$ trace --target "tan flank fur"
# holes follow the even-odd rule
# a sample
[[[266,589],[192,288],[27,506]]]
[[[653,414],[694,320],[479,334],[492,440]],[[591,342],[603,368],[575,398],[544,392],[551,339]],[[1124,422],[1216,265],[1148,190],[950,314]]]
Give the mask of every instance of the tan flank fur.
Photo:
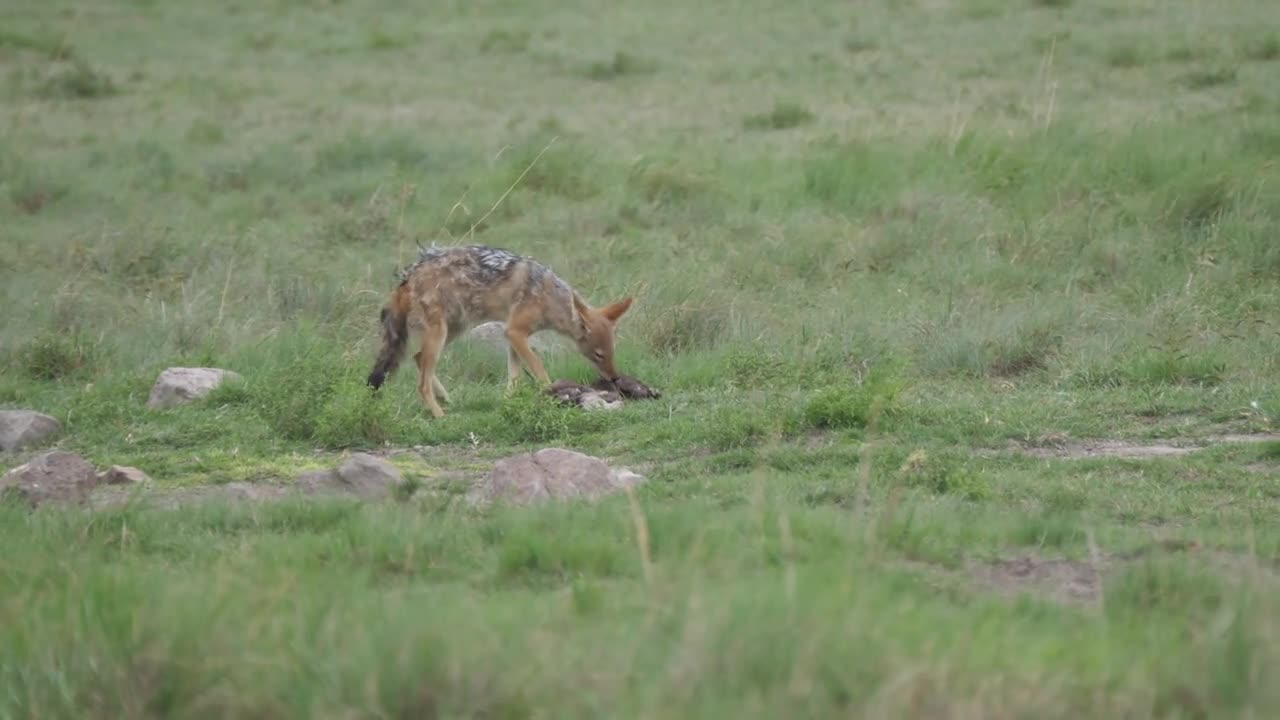
[[[421,349],[414,355],[419,371],[418,392],[435,418],[445,415],[436,397],[448,403],[448,394],[434,372],[442,349],[474,326],[487,321],[503,321],[508,342],[508,389],[518,383],[522,363],[544,387],[552,382],[527,340],[533,333],[549,329],[572,340],[579,351],[607,381],[619,377],[614,364],[614,327],[633,302],[629,298],[595,309],[547,267],[531,259],[497,248],[474,245],[461,247],[434,247],[423,251],[417,261],[404,270],[381,314],[383,345],[367,383],[377,389],[397,367],[411,331],[420,335]]]

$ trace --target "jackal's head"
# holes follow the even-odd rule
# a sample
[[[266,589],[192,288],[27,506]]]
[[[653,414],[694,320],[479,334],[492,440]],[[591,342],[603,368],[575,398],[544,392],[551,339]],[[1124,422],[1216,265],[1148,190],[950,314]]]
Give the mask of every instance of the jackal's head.
[[[590,307],[576,292],[573,297],[574,307],[577,313],[578,329],[575,339],[579,352],[588,359],[602,376],[611,382],[617,379],[618,373],[614,365],[614,332],[618,319],[628,310],[632,303],[632,298],[628,298],[597,309]]]

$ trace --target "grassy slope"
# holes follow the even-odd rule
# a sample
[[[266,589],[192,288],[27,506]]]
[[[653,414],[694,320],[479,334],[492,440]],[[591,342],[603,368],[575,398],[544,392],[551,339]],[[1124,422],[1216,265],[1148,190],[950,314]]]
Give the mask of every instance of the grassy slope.
[[[1185,439],[1274,430],[1280,411],[1280,173],[1278,12],[1262,0],[1202,3],[965,2],[734,6],[645,3],[602,9],[595,3],[472,3],[426,10],[397,3],[11,3],[0,11],[0,294],[0,405],[39,408],[65,421],[64,445],[99,463],[137,464],[166,485],[285,480],[347,448],[432,446],[403,461],[429,492],[410,504],[375,509],[321,505],[77,515],[0,512],[0,545],[25,549],[0,559],[0,714],[10,717],[464,715],[729,714],[1267,716],[1280,702],[1263,678],[1277,670],[1277,445],[1222,446],[1180,459],[1055,461],[981,450],[1064,438]],[[599,303],[629,293],[639,301],[623,323],[623,367],[667,392],[663,400],[600,416],[561,412],[527,396],[503,399],[501,357],[464,343],[449,349],[441,373],[456,401],[446,420],[427,420],[404,372],[374,401],[359,386],[374,351],[376,313],[393,271],[423,243],[461,238],[483,217],[474,238],[540,257]],[[639,493],[653,564],[643,564],[626,498],[588,507],[469,513],[442,471],[542,444],[563,444],[644,468],[653,480]],[[1065,557],[1089,567],[1091,541],[1112,572],[1084,606],[1000,598],[983,568],[997,556]],[[201,405],[158,415],[141,406],[158,369],[179,363],[230,366],[248,379]],[[586,377],[578,359],[552,359],[553,376]],[[1154,540],[1198,541],[1199,553],[1166,552]],[[492,214],[487,212],[548,143],[550,147]]]

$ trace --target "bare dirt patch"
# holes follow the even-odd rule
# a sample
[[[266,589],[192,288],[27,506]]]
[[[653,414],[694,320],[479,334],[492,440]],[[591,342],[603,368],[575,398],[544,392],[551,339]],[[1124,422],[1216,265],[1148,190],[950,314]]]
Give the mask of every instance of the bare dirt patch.
[[[1100,611],[1107,579],[1151,557],[1181,554],[1195,558],[1216,573],[1231,581],[1264,581],[1270,584],[1280,581],[1280,563],[1248,553],[1238,553],[1206,548],[1196,541],[1166,539],[1128,552],[1116,553],[1099,552],[1090,559],[1076,560],[1041,557],[1032,553],[994,560],[970,560],[961,571],[946,571],[971,589],[1011,598],[1029,595],[1062,605]]]
[[[95,510],[108,510],[121,508],[134,503],[140,503],[155,509],[172,510],[191,505],[215,502],[266,502],[282,500],[292,496],[289,488],[281,484],[234,482],[224,484],[195,487],[149,490],[133,487],[114,486],[100,488],[91,496],[90,505]]]
[[[970,558],[958,569],[915,560],[901,562],[903,567],[939,583],[941,587],[950,587],[972,595],[993,595],[1007,599],[1029,596],[1065,606],[1093,611],[1100,610],[1106,576],[1112,571],[1118,558],[1103,554],[1095,561],[1043,557],[1033,552],[1025,552],[996,559]]]
[[[1013,453],[1040,458],[1082,459],[1103,458],[1144,459],[1187,455],[1212,447],[1225,444],[1256,443],[1280,440],[1280,435],[1268,433],[1253,434],[1233,434],[1214,436],[1197,440],[1174,440],[1148,443],[1131,441],[1102,439],[1070,441],[1046,437],[1041,444],[1033,445],[1011,443],[1008,450]]]
[[[1044,447],[1018,447],[1017,452],[1034,457],[1078,459],[1087,458],[1117,458],[1140,459],[1159,457],[1187,455],[1201,449],[1200,447],[1155,443],[1146,444],[1121,441],[1098,440],[1068,443],[1060,445]]]
[[[968,580],[983,589],[1007,596],[1016,596],[1029,593],[1066,605],[1095,606],[1101,599],[1102,578],[1108,566],[1108,561],[1100,559],[1097,566],[1087,561],[1037,558],[1031,554],[1014,558],[980,563],[970,563],[964,570]]]

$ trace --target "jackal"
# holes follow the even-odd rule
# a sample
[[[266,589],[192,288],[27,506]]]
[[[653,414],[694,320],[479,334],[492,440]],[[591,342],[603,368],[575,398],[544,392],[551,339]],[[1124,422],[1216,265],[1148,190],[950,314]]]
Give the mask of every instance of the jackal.
[[[377,390],[399,364],[411,329],[421,336],[421,350],[414,355],[419,371],[418,392],[435,418],[444,415],[435,395],[448,404],[449,395],[434,373],[439,355],[447,344],[481,322],[503,321],[508,342],[508,389],[518,383],[522,362],[544,387],[551,382],[541,362],[528,345],[528,336],[541,330],[552,330],[570,339],[605,380],[613,381],[619,376],[614,365],[614,327],[633,302],[629,298],[595,309],[549,268],[536,261],[499,248],[475,245],[458,247],[434,247],[423,250],[417,260],[399,273],[399,282],[381,311],[382,347],[367,381]]]

